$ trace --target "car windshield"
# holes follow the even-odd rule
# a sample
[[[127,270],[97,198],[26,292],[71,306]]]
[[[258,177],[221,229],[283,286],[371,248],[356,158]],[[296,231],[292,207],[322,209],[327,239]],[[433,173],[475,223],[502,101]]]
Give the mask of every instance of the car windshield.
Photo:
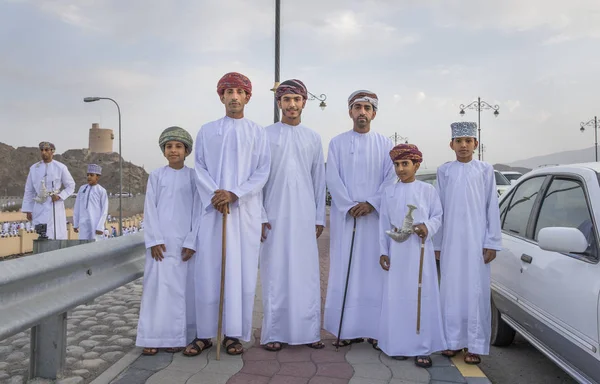
[[[513,173],[511,174],[502,174],[504,177],[510,181],[519,179],[522,175],[517,173]]]
[[[496,185],[511,185],[508,179],[503,175],[499,172],[493,172],[495,173],[495,177]]]

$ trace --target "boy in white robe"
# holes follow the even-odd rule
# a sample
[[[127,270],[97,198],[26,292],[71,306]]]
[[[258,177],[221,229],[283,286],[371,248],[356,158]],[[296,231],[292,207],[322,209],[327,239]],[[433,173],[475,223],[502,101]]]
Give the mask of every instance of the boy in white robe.
[[[384,274],[382,308],[379,326],[379,347],[389,356],[401,360],[414,355],[416,366],[427,368],[432,365],[430,354],[447,348],[445,340],[441,313],[437,271],[433,244],[431,239],[441,225],[442,217],[442,209],[438,194],[433,185],[415,180],[415,173],[419,168],[423,158],[421,153],[414,144],[399,144],[389,152],[400,182],[386,188],[380,208],[380,225],[381,267],[389,273]],[[421,252],[423,252],[423,263],[420,298],[418,293]],[[420,322],[417,334],[417,314],[418,302],[420,302]],[[420,249],[424,238],[424,250]]]
[[[347,293],[340,339],[340,347],[363,341],[365,337],[377,350],[377,337],[381,306],[383,272],[378,264],[379,252],[379,211],[382,191],[388,186],[392,184],[395,178],[393,166],[388,157],[393,144],[389,138],[371,130],[371,122],[376,116],[378,105],[378,99],[375,93],[362,89],[351,94],[348,100],[349,115],[353,121],[353,129],[335,137],[330,141],[326,169],[326,183],[332,198],[330,216],[330,264],[324,320],[324,328],[334,335],[338,335],[349,264],[350,248],[354,249],[347,286]],[[354,243],[352,248],[353,231]]]
[[[100,240],[104,234],[106,218],[108,213],[108,196],[106,191],[98,182],[101,175],[102,169],[99,165],[89,163],[87,171],[87,184],[80,187],[76,199],[73,216],[73,228],[76,233],[79,233],[79,239],[84,240]]]
[[[300,80],[293,79],[281,83],[275,93],[282,112],[282,121],[265,128],[271,149],[271,165],[269,179],[263,190],[265,214],[260,259],[264,314],[261,335],[261,343],[268,351],[279,351],[284,343],[295,345],[305,344],[311,348],[320,349],[325,345],[320,341],[321,321],[321,298],[318,241],[325,224],[325,169],[322,143],[318,133],[301,124],[301,115],[307,99],[307,89]]]
[[[444,212],[443,226],[434,239],[436,254],[440,261],[441,278],[440,289],[445,334],[449,350],[442,352],[446,356],[454,356],[462,349],[466,349],[464,359],[467,364],[480,364],[480,354],[488,355],[491,332],[490,269],[489,263],[496,257],[496,251],[501,250],[501,232],[499,208],[493,167],[487,163],[473,159],[473,153],[478,144],[477,139],[477,124],[470,122],[451,123],[452,137],[450,146],[456,154],[456,161],[446,163],[437,169],[437,187]]]
[[[168,353],[180,352],[190,339],[188,315],[186,306],[188,299],[188,261],[195,254],[201,207],[200,199],[196,187],[196,176],[194,170],[184,165],[184,160],[192,151],[193,141],[188,132],[178,127],[169,127],[160,135],[159,145],[169,163],[167,166],[154,170],[149,176],[144,208],[144,214],[147,224],[144,233],[145,244],[147,248],[142,297],[138,327],[136,345],[144,347],[143,355],[155,355],[161,347]]]

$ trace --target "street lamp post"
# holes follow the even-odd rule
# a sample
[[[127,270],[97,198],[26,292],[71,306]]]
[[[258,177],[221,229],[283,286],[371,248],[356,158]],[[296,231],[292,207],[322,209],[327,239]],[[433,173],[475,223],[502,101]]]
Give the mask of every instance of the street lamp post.
[[[121,148],[122,139],[121,138],[121,113],[120,108],[118,104],[114,99],[106,97],[86,97],[82,100],[85,102],[94,102],[100,100],[110,100],[116,105],[118,113],[118,129],[119,145],[118,149],[119,153],[119,236],[123,236],[122,223],[123,218],[122,213],[122,205],[123,183],[123,171],[122,167],[123,163],[122,160],[123,160]]]
[[[274,80],[275,84],[273,89],[274,95],[274,123],[278,123],[280,118],[279,111],[276,94],[276,90],[280,83],[280,12],[281,4],[280,0],[275,0],[275,73]]]
[[[585,130],[585,126],[592,126],[593,124],[595,136],[595,161],[598,162],[598,123],[597,116],[594,116],[594,119],[591,120],[586,123],[582,122],[581,121],[580,127],[580,131],[583,133]]]
[[[270,90],[274,92],[274,123],[278,123],[280,119],[279,109],[276,94],[276,90],[280,84],[280,22],[281,0],[275,0],[275,60],[274,87]],[[327,105],[325,104],[326,97],[325,93],[318,96],[308,92],[309,96],[308,100],[319,100],[320,102],[319,106],[323,111]]]
[[[478,144],[481,144],[481,130],[480,119],[481,111],[486,109],[490,109],[494,110],[494,116],[498,118],[499,112],[499,105],[492,105],[484,101],[483,102],[479,96],[478,99],[467,105],[460,104],[460,115],[464,117],[465,109],[475,109],[478,113]],[[478,159],[480,160],[482,159],[481,154],[481,148],[478,151]]]

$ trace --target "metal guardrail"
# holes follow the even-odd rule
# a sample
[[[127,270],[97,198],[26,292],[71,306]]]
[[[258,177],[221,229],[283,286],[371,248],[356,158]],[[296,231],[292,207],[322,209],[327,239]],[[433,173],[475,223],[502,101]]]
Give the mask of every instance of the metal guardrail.
[[[30,378],[38,377],[54,379],[64,366],[66,350],[66,326],[67,312],[79,305],[90,302],[97,297],[143,276],[145,257],[145,249],[143,233],[42,253],[3,262],[0,268],[0,340],[4,339],[32,327],[31,337]]]

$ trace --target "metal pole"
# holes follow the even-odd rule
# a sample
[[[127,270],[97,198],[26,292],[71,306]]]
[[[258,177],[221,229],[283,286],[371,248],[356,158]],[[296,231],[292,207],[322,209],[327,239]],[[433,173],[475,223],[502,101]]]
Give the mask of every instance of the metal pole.
[[[337,339],[335,347],[337,352],[340,345],[340,340],[343,321],[346,302],[346,299],[350,274],[351,270],[351,266],[353,253],[354,242],[355,238],[357,220],[354,216],[353,228],[349,258],[346,279],[342,305],[341,312],[340,321],[338,330]]]
[[[122,208],[123,181],[123,167],[122,146],[121,123],[121,115],[120,108],[117,102],[111,99],[117,107],[118,111],[118,118],[119,152],[119,193],[120,191],[119,198],[119,236],[123,236],[122,219],[123,221]]]
[[[595,130],[595,161],[598,162],[598,136],[597,134],[598,130],[597,121],[597,116],[595,116],[594,118],[595,126],[594,124]]]
[[[481,131],[480,119],[481,109],[481,99],[482,98],[478,97],[478,102],[477,106],[478,114],[478,141],[479,147],[478,154],[478,158],[480,161],[482,157],[481,154],[481,137],[480,139]]]
[[[275,3],[275,80],[274,78],[276,86],[280,80],[280,0],[276,0]],[[279,108],[277,103],[276,92],[274,92],[274,123],[279,122],[280,118],[279,112]]]

